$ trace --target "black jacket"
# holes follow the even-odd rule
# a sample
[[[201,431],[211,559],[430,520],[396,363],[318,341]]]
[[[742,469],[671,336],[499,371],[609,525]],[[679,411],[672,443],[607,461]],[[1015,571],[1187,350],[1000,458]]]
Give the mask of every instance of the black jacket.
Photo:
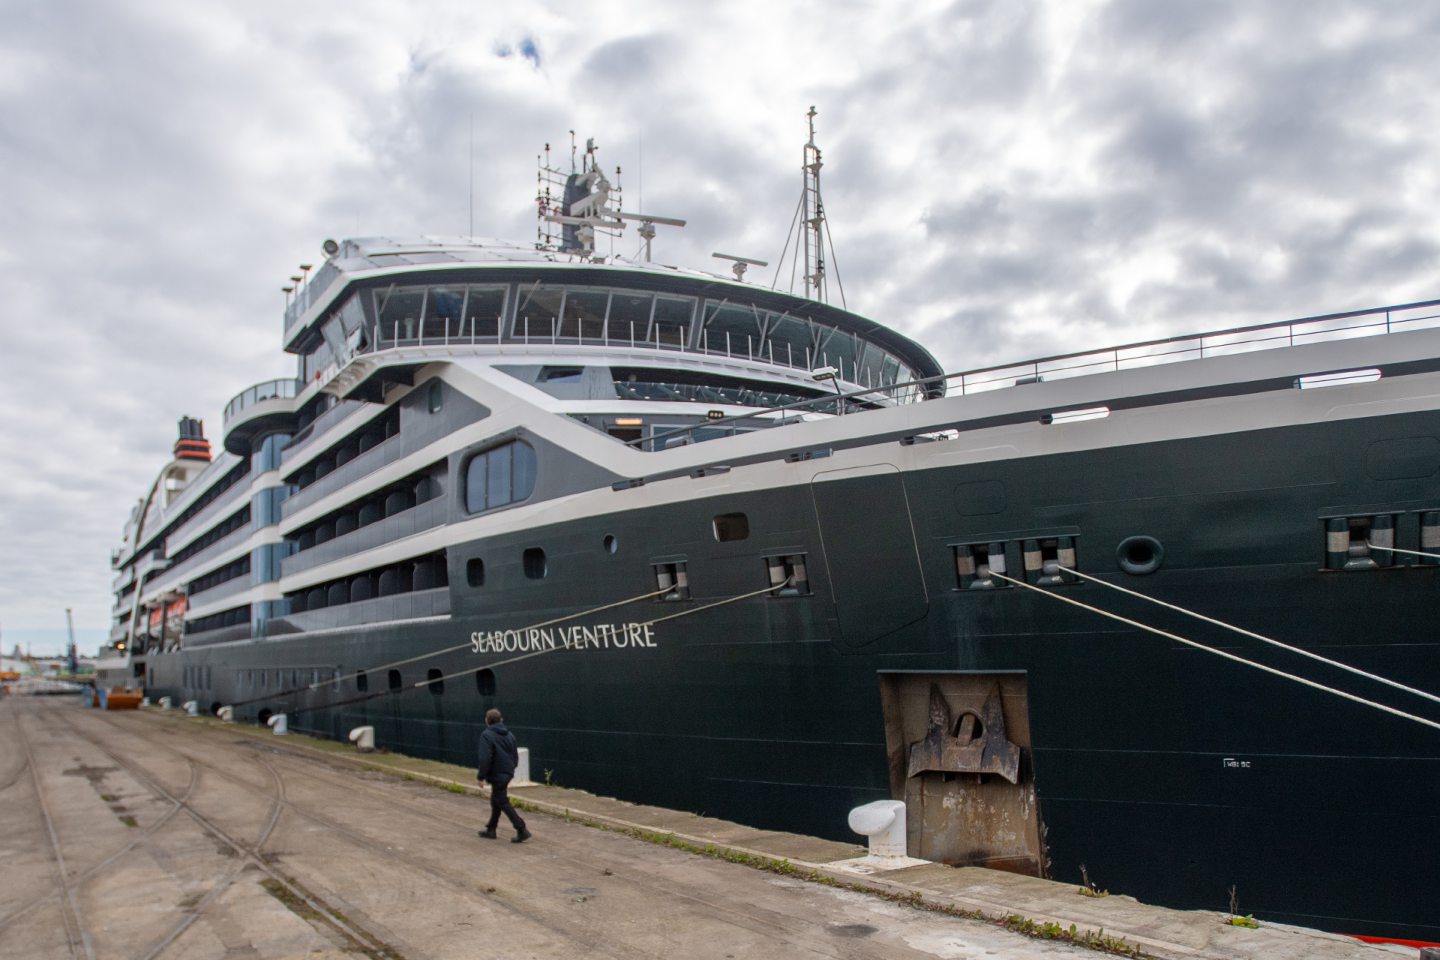
[[[513,779],[518,762],[518,749],[516,739],[502,722],[487,726],[480,735],[478,749],[477,779],[495,783],[507,783]]]

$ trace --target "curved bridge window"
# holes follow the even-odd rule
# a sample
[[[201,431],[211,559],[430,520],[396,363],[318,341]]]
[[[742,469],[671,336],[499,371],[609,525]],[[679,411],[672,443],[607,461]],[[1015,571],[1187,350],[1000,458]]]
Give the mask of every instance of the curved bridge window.
[[[464,469],[466,508],[470,514],[492,509],[528,499],[533,492],[536,478],[536,461],[533,448],[521,441],[512,441],[475,455],[467,461]]]

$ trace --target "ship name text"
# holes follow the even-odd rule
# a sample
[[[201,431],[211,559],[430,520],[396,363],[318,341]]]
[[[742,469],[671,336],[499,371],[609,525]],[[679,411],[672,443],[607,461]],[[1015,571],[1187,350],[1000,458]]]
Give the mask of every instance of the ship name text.
[[[579,651],[593,649],[654,648],[658,645],[654,637],[652,625],[648,623],[627,622],[585,626],[581,625],[555,628],[529,628],[471,632],[470,642],[472,653],[534,653],[566,649]]]

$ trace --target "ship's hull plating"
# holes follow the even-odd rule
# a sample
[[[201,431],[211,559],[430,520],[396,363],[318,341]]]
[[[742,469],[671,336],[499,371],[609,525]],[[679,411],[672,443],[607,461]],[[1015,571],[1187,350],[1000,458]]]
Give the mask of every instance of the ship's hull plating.
[[[566,785],[775,828],[846,838],[846,811],[890,793],[877,673],[884,670],[1025,672],[1034,774],[1054,877],[1078,882],[1082,862],[1097,885],[1165,905],[1226,910],[1233,885],[1242,911],[1270,919],[1360,934],[1440,940],[1440,881],[1432,839],[1440,833],[1440,733],[1020,589],[958,590],[952,543],[1063,533],[1076,537],[1079,569],[1426,690],[1440,689],[1440,663],[1433,629],[1437,568],[1418,565],[1356,573],[1325,571],[1322,515],[1349,509],[1401,515],[1401,546],[1423,510],[1440,509],[1440,488],[1419,444],[1440,434],[1440,415],[1427,412],[896,473],[885,465],[894,445],[874,447],[873,470],[825,478],[823,462],[804,466],[816,481],[618,512],[450,548],[450,618],[227,644],[149,658],[153,693],[240,705],[239,718],[289,710],[292,727],[336,737],[367,723],[389,749],[469,763],[484,710],[498,705],[531,753],[535,773]],[[602,644],[539,654],[465,648],[400,668],[404,692],[362,700],[353,680],[298,695],[273,695],[313,676],[365,669],[655,590],[652,562],[685,561],[693,596],[681,602],[648,601],[576,619],[566,626],[640,622],[696,609],[652,626],[652,644]],[[1086,583],[1054,592],[1409,711],[1426,713],[1423,701]],[[698,607],[765,587],[765,556],[806,554],[810,596],[753,598],[700,611]],[[1148,577],[1120,573],[1115,547],[1130,535],[1153,536],[1165,549],[1163,566]],[[748,515],[747,539],[717,543],[711,519],[734,511]],[[442,693],[414,687],[433,668],[449,674],[491,664],[493,673],[448,679]],[[537,545],[547,552],[547,576],[527,578],[521,553]],[[208,688],[183,686],[186,667],[210,667]],[[467,585],[467,558],[484,558],[485,585]],[[366,675],[372,695],[389,684],[382,670]],[[1396,441],[1377,465],[1376,441]]]

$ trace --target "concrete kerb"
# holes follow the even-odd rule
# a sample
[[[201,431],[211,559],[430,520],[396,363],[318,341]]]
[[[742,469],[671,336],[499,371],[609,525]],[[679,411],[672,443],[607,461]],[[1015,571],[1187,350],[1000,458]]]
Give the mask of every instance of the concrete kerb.
[[[1017,929],[1016,921],[1028,921],[1031,928],[1051,923],[1061,931],[1076,930],[1075,937],[1037,935],[1041,939],[1063,940],[1098,952],[1122,952],[1099,945],[1123,943],[1130,955],[1166,960],[1243,956],[1250,953],[1217,953],[1214,949],[1196,948],[1135,933],[1122,927],[1096,926],[1095,921],[1031,911],[980,898],[929,889],[875,874],[861,875],[824,863],[783,857],[767,851],[622,818],[525,794],[556,788],[540,784],[516,787],[511,799],[522,809],[533,810],[586,826],[618,832],[637,839],[780,874],[802,881],[817,882],[934,912],[945,913]],[[231,735],[239,733],[286,751],[301,751],[346,762],[357,767],[430,784],[455,792],[488,796],[488,791],[477,784],[382,761],[388,756],[418,764],[440,764],[444,762],[387,753],[356,754],[350,745],[293,733],[281,747],[268,731],[201,716],[199,726],[212,726]],[[149,711],[143,715],[196,728],[196,719]]]

